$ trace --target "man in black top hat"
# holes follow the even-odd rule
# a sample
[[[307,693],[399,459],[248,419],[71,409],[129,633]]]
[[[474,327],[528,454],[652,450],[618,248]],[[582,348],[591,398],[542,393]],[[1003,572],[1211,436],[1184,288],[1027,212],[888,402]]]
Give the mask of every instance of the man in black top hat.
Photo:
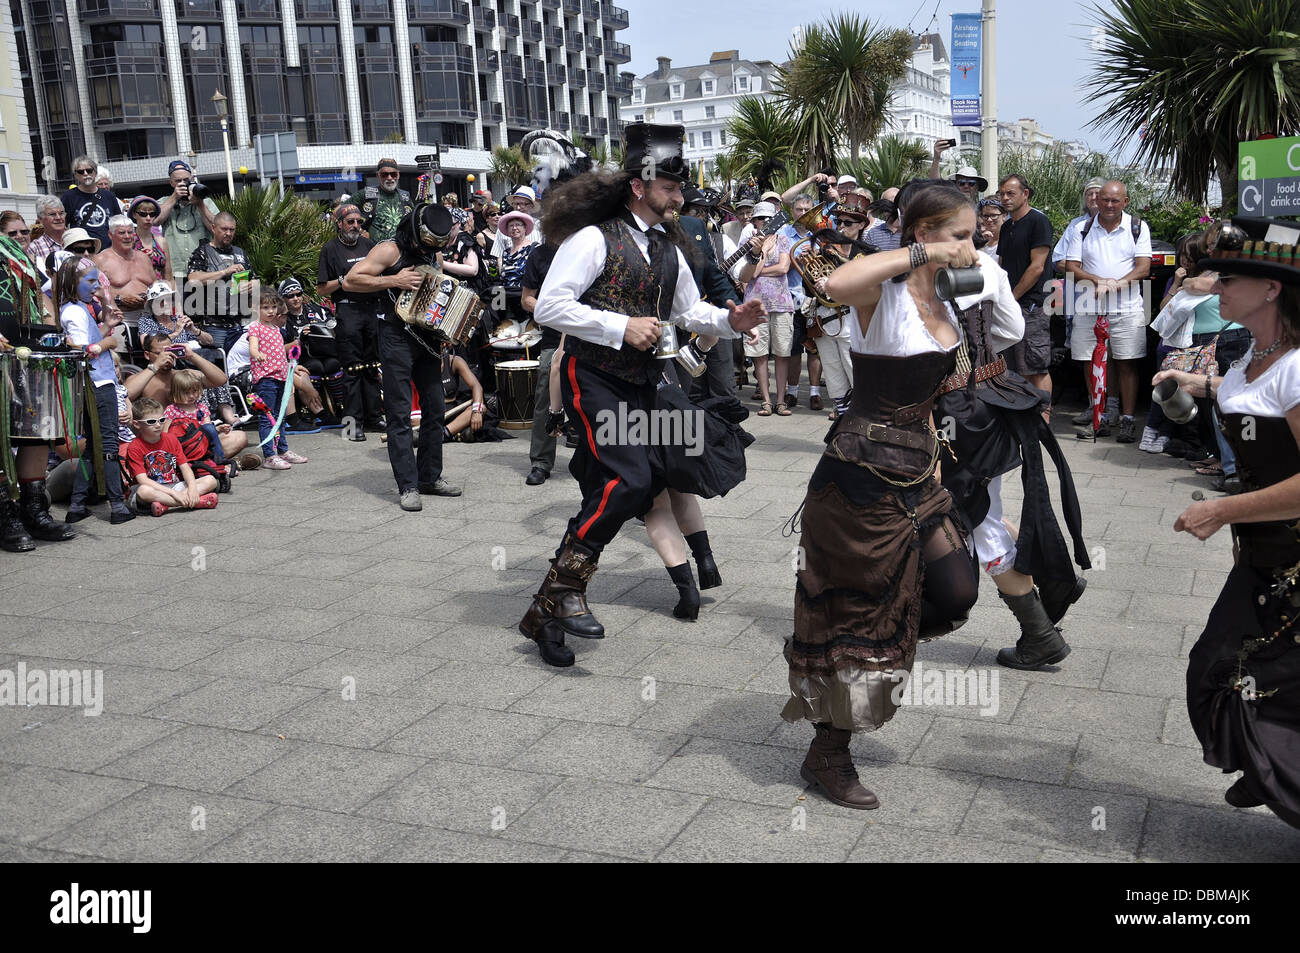
[[[404,511],[422,510],[420,495],[459,496],[462,491],[442,478],[442,421],[445,414],[440,343],[405,324],[393,307],[402,291],[419,289],[424,277],[416,265],[437,266],[438,252],[453,247],[459,227],[445,207],[435,203],[422,203],[400,221],[394,240],[380,242],[342,278],[342,288],[349,293],[380,293],[381,311],[379,315],[379,342],[388,454]],[[419,397],[423,422],[418,455],[413,452],[411,418],[413,385]]]
[[[719,309],[701,301],[686,257],[699,254],[672,217],[682,203],[682,184],[690,178],[682,153],[683,127],[633,123],[626,128],[626,157],[622,173],[589,173],[556,188],[547,217],[548,239],[561,243],[540,291],[535,312],[537,322],[567,333],[561,373],[564,409],[579,431],[580,445],[570,466],[582,489],[582,503],[561,542],[551,569],[518,628],[538,643],[542,659],[555,667],[573,665],[575,655],[564,643],[565,635],[601,639],[605,632],[586,604],[585,591],[601,552],[627,519],[646,513],[655,494],[649,440],[634,438],[635,421],[644,421],[654,409],[656,385],[664,370],[656,351],[663,328],[671,322],[697,332],[729,338],[758,325],[766,316],[760,301]]]

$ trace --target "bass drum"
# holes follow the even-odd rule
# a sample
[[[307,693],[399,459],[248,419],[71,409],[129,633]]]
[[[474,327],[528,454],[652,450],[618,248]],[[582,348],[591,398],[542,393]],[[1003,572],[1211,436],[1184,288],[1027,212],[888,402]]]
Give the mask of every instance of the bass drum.
[[[537,360],[516,360],[500,362],[496,364],[498,394],[501,406],[501,428],[513,430],[523,430],[532,428],[535,405],[535,394],[539,364]]]

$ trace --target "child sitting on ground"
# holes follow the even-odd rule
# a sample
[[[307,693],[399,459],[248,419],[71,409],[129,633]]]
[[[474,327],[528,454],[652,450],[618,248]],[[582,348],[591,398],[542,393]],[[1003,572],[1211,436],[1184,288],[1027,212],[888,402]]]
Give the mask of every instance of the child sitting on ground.
[[[289,470],[293,464],[306,464],[308,459],[290,451],[282,427],[271,437],[274,421],[273,415],[278,415],[282,406],[288,374],[286,347],[280,329],[284,323],[287,309],[283,298],[275,291],[263,289],[261,293],[258,316],[248,327],[248,344],[251,361],[250,379],[256,393],[270,410],[270,415],[264,413],[258,414],[259,434],[266,468],[276,470]]]
[[[216,508],[218,500],[215,491],[219,482],[210,475],[196,477],[176,437],[164,431],[165,418],[161,404],[150,398],[142,398],[134,402],[132,428],[137,438],[127,447],[127,465],[135,484],[128,495],[128,503],[141,512],[150,512],[157,518],[172,509]]]
[[[229,478],[238,474],[238,469],[223,453],[221,435],[232,430],[228,424],[214,424],[204,396],[204,382],[201,373],[191,369],[174,371],[170,387],[172,401],[163,412],[167,422],[163,430],[176,438],[197,475],[210,474],[218,480],[218,493],[229,492]]]

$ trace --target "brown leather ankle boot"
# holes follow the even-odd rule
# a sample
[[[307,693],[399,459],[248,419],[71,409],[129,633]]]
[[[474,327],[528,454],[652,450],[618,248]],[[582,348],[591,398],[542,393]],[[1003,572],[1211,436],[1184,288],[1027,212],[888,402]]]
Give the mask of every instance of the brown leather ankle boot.
[[[519,626],[523,634],[534,639],[547,622],[553,622],[568,634],[583,638],[604,639],[604,628],[590,611],[585,598],[586,588],[597,567],[598,554],[569,534],[565,537],[560,554],[552,563],[552,567]]]
[[[800,770],[801,776],[811,785],[821,789],[832,802],[842,806],[862,810],[877,809],[880,805],[875,794],[863,786],[853,765],[849,745],[851,732],[844,729],[836,729],[825,723],[814,723],[816,733]]]

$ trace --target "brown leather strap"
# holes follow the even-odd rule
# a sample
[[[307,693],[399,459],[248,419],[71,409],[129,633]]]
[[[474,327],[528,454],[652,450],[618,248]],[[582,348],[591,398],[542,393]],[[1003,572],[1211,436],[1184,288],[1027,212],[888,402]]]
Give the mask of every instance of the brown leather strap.
[[[916,450],[929,451],[933,446],[933,438],[929,433],[898,429],[881,424],[869,422],[859,417],[847,416],[841,418],[839,430],[859,434],[874,442],[903,447]]]
[[[996,362],[978,367],[973,372],[976,383],[982,383],[1005,372],[1007,368],[1005,358],[1000,357]],[[956,373],[946,379],[941,389],[942,394],[967,387],[970,380],[970,374]]]

